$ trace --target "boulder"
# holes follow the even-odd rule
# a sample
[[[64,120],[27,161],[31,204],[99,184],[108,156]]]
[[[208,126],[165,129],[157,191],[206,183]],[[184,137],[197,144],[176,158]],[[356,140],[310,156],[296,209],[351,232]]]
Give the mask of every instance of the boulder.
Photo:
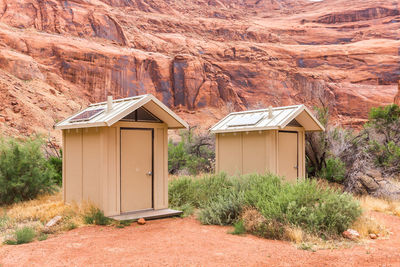
[[[52,228],[60,222],[62,218],[62,216],[58,216],[60,215],[54,217],[49,221],[47,222],[43,230],[43,232],[47,233],[51,232],[51,228]]]
[[[355,241],[359,239],[360,235],[356,230],[352,229],[348,229],[342,233],[342,236],[345,238]]]
[[[378,237],[376,234],[372,233],[370,234],[369,235],[370,239],[377,239]]]

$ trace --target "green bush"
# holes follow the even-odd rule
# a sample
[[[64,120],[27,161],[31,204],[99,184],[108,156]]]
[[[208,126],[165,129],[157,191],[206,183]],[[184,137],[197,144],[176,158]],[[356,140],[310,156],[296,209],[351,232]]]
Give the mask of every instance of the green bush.
[[[85,215],[84,213],[84,222],[87,224],[103,225],[107,225],[110,224],[111,220],[110,218],[107,218],[101,210],[97,208],[92,207]]]
[[[234,230],[229,234],[238,235],[242,235],[246,233],[246,230],[244,224],[242,220],[241,220],[237,221],[237,222],[233,224]]]
[[[344,181],[346,173],[346,167],[344,162],[339,158],[333,157],[329,157],[331,158],[326,159],[325,164],[322,168],[318,175],[321,178],[327,179],[328,181],[333,182],[341,183]]]
[[[56,184],[59,186],[63,185],[62,184],[62,157],[61,157],[52,156],[48,158],[48,162],[54,169],[56,174],[54,179]]]
[[[170,139],[168,146],[168,166],[170,174],[175,174],[181,171],[185,171],[190,174],[197,174],[203,172],[207,173],[213,171],[213,164],[215,156],[214,151],[214,139],[209,135],[195,135],[192,129],[188,131],[182,131],[180,135],[181,137],[181,142],[175,143]]]
[[[249,175],[237,177],[228,177],[224,174],[192,179],[187,177],[170,182],[170,192],[171,202],[180,207],[187,203],[196,208],[200,209],[199,220],[204,224],[231,225],[238,222],[244,207],[253,207],[265,218],[265,222],[257,227],[254,233],[260,236],[279,239],[283,237],[284,225],[297,226],[308,232],[323,236],[334,236],[340,234],[350,226],[361,214],[361,209],[358,202],[353,199],[351,195],[337,191],[333,189],[319,187],[316,181],[304,181],[294,184],[282,182],[279,177],[271,174],[263,175]]]
[[[244,201],[243,192],[238,191],[232,188],[232,190],[220,195],[215,198],[210,200],[201,210],[199,215],[199,219],[203,224],[222,225],[231,225],[237,221],[241,213],[242,209],[244,205]]]
[[[10,245],[15,245],[20,244],[29,243],[33,241],[36,235],[36,233],[34,229],[30,227],[24,227],[20,229],[17,229],[14,233],[14,239],[10,239],[5,241],[4,243]]]
[[[0,140],[0,204],[10,204],[34,198],[40,194],[53,192],[55,189],[55,183],[57,174],[52,165],[49,164],[42,151],[43,144],[43,140],[39,138],[21,140],[11,138],[7,140]]]
[[[229,189],[233,185],[231,179],[228,178],[226,174],[223,173],[215,175],[205,175],[200,178],[185,177],[180,177],[179,179],[175,179],[169,182],[169,206],[176,208],[189,204],[196,208],[202,207],[209,201],[217,197],[222,194]]]
[[[47,234],[43,233],[42,233],[38,236],[37,240],[40,241],[42,241],[47,240],[48,236]]]
[[[348,228],[361,214],[361,209],[358,202],[353,199],[351,195],[328,188],[322,188],[318,186],[316,181],[304,181],[294,184],[281,184],[276,182],[276,179],[261,181],[258,179],[246,193],[248,204],[254,206],[265,218],[279,223],[298,226],[307,231],[321,235],[335,235],[339,234]]]

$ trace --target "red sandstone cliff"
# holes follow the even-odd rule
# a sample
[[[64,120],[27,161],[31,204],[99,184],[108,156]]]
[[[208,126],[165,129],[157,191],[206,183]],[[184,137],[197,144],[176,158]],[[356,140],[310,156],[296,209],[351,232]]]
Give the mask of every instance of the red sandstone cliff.
[[[16,1],[0,0],[0,130],[10,134],[51,131],[53,123],[78,110],[89,102],[104,100],[107,94],[123,97],[149,92],[154,94],[193,124],[201,122],[205,128],[229,111],[271,105],[284,105],[297,103],[316,104],[322,99],[330,105],[335,118],[345,124],[356,125],[364,120],[370,107],[393,102],[400,73],[400,22],[399,3],[386,0],[326,0],[322,2],[280,0],[185,0],[89,0],[85,1],[27,0]]]

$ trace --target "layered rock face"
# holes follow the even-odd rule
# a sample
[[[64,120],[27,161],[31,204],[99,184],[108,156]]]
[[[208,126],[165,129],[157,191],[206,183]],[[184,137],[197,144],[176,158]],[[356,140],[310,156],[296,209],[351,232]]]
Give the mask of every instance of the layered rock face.
[[[43,132],[59,137],[50,127],[57,121],[80,109],[90,102],[102,101],[109,95],[124,97],[151,92],[193,124],[206,128],[230,111],[254,108],[302,103],[312,106],[323,102],[330,106],[333,117],[340,123],[355,126],[364,121],[371,107],[391,103],[396,95],[400,71],[400,5],[397,1],[327,0],[320,2],[281,0],[190,0],[186,1],[172,0],[67,0],[63,1],[49,0],[0,0],[0,129],[8,134]]]

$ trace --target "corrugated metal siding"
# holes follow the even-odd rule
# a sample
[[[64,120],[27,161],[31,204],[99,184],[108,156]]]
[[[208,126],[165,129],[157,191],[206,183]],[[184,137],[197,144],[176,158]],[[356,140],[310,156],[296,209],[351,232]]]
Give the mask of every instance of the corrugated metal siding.
[[[253,130],[272,129],[278,129],[286,126],[287,120],[295,116],[295,115],[306,107],[303,105],[297,105],[293,106],[281,107],[272,108],[272,118],[270,118],[269,113],[269,109],[239,112],[231,113],[211,128],[210,132],[214,133],[229,132]],[[233,120],[237,121],[236,120],[245,122],[247,118],[250,122],[251,120],[250,118],[255,114],[261,114],[263,118],[256,123],[255,124],[239,126],[230,126],[230,122]]]

